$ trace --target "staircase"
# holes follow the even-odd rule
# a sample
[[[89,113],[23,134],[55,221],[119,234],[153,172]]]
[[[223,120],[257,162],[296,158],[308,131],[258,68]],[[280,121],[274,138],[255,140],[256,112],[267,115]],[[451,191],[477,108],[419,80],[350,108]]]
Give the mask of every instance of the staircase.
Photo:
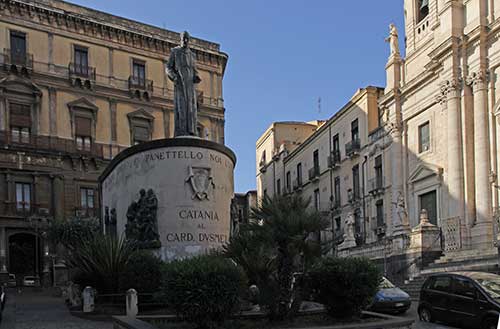
[[[421,287],[423,284],[427,276],[435,273],[461,271],[482,271],[495,273],[499,273],[499,256],[496,248],[489,249],[469,250],[464,250],[452,252],[448,252],[436,260],[421,271],[419,275],[409,280],[404,284],[399,287],[409,294],[412,300],[418,300]]]

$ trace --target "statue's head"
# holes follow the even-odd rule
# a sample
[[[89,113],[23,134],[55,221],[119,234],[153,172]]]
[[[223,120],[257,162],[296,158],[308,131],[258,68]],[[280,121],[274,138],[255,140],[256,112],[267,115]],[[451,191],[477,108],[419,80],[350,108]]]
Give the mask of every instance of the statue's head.
[[[154,193],[152,189],[148,189],[147,194],[148,196],[152,196]]]
[[[146,191],[144,190],[146,189],[140,189],[140,193],[139,191],[141,197],[145,196]]]
[[[181,43],[181,47],[185,47],[184,48],[188,47],[190,39],[190,36],[188,32],[186,31],[182,31],[180,35]]]

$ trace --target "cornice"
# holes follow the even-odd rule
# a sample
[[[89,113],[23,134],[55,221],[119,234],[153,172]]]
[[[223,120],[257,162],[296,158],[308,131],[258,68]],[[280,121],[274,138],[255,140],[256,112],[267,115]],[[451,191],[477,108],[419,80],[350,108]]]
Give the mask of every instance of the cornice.
[[[172,48],[177,46],[180,38],[178,33],[162,29],[89,9],[60,1],[56,1],[81,10],[108,17],[114,24],[98,20],[88,16],[48,6],[42,5],[40,0],[24,2],[13,0],[0,0],[0,16],[16,18],[46,27],[52,27],[64,31],[79,34],[113,43],[132,47],[165,55],[169,53]],[[218,44],[199,39],[193,38],[192,50],[195,54],[198,61],[220,66],[224,72],[228,56],[219,50]],[[143,26],[142,31],[137,27]],[[52,2],[44,1],[52,4]]]

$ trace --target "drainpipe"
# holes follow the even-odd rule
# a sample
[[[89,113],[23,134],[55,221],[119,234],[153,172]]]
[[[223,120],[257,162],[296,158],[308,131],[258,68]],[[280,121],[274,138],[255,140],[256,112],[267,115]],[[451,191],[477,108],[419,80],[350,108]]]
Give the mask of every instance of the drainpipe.
[[[367,234],[366,229],[366,218],[365,199],[365,167],[368,157],[366,154],[362,163],[362,193],[363,197],[362,198],[363,218],[363,227],[364,243],[366,243]]]

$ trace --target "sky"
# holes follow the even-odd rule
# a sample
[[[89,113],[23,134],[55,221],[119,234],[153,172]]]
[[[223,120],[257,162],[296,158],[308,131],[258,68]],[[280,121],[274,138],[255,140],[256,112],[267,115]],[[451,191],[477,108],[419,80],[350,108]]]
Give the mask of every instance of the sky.
[[[399,31],[400,47],[404,47],[404,17],[403,0],[265,0],[87,0],[69,0],[74,3],[178,32],[188,30],[192,36],[219,43],[222,51],[228,54],[229,58],[223,82],[223,94],[226,111],[225,142],[237,155],[237,164],[235,170],[235,192],[244,192],[256,188],[255,144],[260,135],[275,121],[309,121],[329,118],[345,104],[358,89],[368,86],[385,86],[385,66],[389,53],[389,45],[383,41],[388,35],[389,23],[395,23]],[[321,101],[320,109],[317,102],[320,97]]]

